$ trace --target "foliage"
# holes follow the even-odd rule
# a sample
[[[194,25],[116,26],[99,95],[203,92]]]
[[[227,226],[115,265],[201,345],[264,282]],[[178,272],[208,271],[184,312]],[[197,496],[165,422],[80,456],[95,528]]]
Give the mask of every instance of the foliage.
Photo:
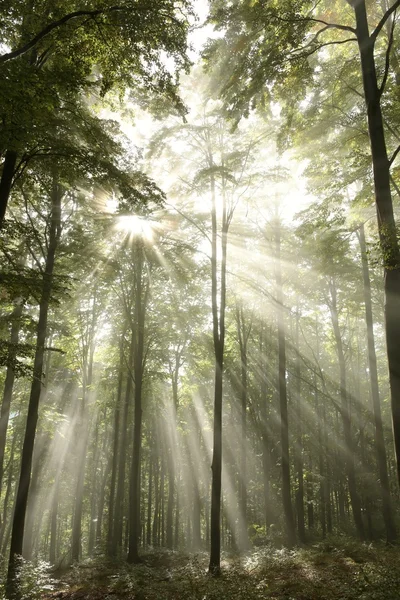
[[[57,597],[67,600],[78,598],[89,600],[104,598],[125,598],[134,595],[142,600],[151,600],[180,598],[189,600],[248,599],[270,598],[274,600],[316,600],[322,598],[329,600],[396,600],[400,592],[399,575],[399,550],[357,543],[343,538],[333,538],[307,549],[280,550],[271,546],[261,548],[241,558],[227,555],[223,557],[223,569],[221,578],[211,578],[206,575],[207,558],[204,554],[192,555],[157,551],[144,555],[143,564],[132,567],[115,563],[104,563],[99,559],[83,564],[64,576]]]

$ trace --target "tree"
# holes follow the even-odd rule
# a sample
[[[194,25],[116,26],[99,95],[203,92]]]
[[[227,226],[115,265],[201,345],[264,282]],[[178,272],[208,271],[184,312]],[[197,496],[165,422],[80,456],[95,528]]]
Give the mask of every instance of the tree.
[[[40,157],[48,146],[45,140],[55,114],[64,111],[70,114],[68,105],[63,100],[79,95],[96,91],[102,96],[114,86],[121,90],[127,87],[134,89],[136,95],[151,104],[151,98],[161,97],[176,110],[185,112],[177,96],[176,87],[179,70],[188,66],[186,55],[186,38],[190,5],[186,0],[164,0],[156,5],[145,0],[118,5],[108,2],[86,9],[80,9],[75,2],[57,2],[50,5],[44,0],[39,3],[29,3],[30,10],[24,5],[18,5],[12,12],[6,5],[2,10],[5,35],[4,43],[14,48],[0,56],[0,71],[7,85],[2,86],[0,103],[5,110],[0,133],[0,147],[4,158],[0,187],[0,228],[4,218],[13,182],[33,156]],[[171,58],[176,68],[173,75],[163,62],[163,53]]]
[[[400,253],[396,229],[391,192],[391,168],[398,153],[398,149],[388,158],[385,128],[382,112],[382,99],[389,77],[396,19],[392,19],[385,54],[383,73],[380,84],[378,79],[376,58],[374,52],[380,35],[389,19],[395,15],[400,3],[395,0],[381,17],[370,34],[366,4],[364,0],[352,0],[347,2],[353,9],[355,27],[347,23],[349,14],[345,11],[343,24],[324,20],[324,6],[315,7],[309,2],[287,2],[281,11],[273,5],[265,6],[261,3],[248,4],[240,1],[224,8],[218,0],[212,4],[212,18],[219,28],[228,28],[224,38],[210,43],[205,55],[211,66],[211,57],[217,56],[217,72],[220,77],[218,89],[230,113],[238,120],[244,114],[248,114],[252,102],[259,104],[265,102],[265,95],[270,96],[271,86],[279,92],[284,81],[296,86],[299,92],[298,96],[289,100],[284,109],[289,119],[293,116],[294,108],[304,96],[308,82],[306,78],[311,75],[308,58],[322,48],[357,41],[360,55],[360,70],[362,77],[372,161],[375,200],[383,264],[385,272],[385,325],[392,403],[392,416],[397,462],[400,466],[400,363],[396,340],[400,332],[399,298],[400,290]],[[239,59],[235,62],[230,58],[229,49],[238,44],[240,49]],[[258,57],[254,63],[248,61],[248,56]],[[400,483],[400,467],[398,467],[398,477]],[[339,38],[331,35],[339,32]],[[279,39],[279,45],[275,43],[274,39]]]

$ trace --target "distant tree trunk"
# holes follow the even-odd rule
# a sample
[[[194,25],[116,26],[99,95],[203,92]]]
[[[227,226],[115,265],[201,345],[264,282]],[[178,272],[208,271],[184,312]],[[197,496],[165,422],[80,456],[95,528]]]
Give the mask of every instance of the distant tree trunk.
[[[100,415],[99,413],[96,419],[94,438],[92,444],[92,460],[93,464],[91,466],[92,474],[91,472],[90,499],[90,521],[89,528],[88,551],[89,556],[93,555],[96,539],[96,533],[97,513],[96,508],[98,492],[98,472],[97,474],[99,459],[99,450],[98,446],[99,440],[99,427]]]
[[[96,534],[95,538],[96,542],[96,546],[100,546],[102,539],[102,535],[104,514],[104,510],[106,497],[106,493],[107,481],[112,468],[112,457],[110,456],[106,466],[104,472],[101,483],[97,509]]]
[[[239,533],[239,548],[247,551],[249,544],[247,529],[247,401],[248,403],[247,376],[248,364],[247,349],[248,341],[252,326],[251,321],[247,327],[246,325],[243,308],[243,305],[236,304],[236,321],[241,363],[240,366],[240,388],[241,410],[241,442],[240,455],[241,461],[239,479],[239,504],[240,508]]]
[[[48,314],[52,290],[53,274],[55,263],[55,257],[61,234],[61,201],[63,192],[54,176],[51,197],[51,210],[47,254],[45,262],[37,328],[37,336],[33,370],[33,377],[28,407],[26,427],[21,458],[21,467],[16,498],[12,529],[10,553],[6,586],[7,595],[11,599],[19,596],[18,584],[16,579],[17,571],[17,557],[22,554],[23,540],[27,505],[31,476],[32,460],[38,416],[39,401],[42,389],[42,382]]]
[[[36,538],[34,531],[35,519],[37,515],[37,504],[39,499],[40,489],[40,477],[43,460],[46,453],[46,448],[48,440],[44,439],[44,435],[36,435],[34,452],[32,464],[32,471],[28,502],[26,515],[24,532],[23,555],[24,559],[32,561],[33,554]],[[45,377],[49,373],[45,372]]]
[[[272,461],[271,458],[271,448],[269,426],[270,419],[269,416],[269,403],[267,383],[267,376],[266,343],[264,335],[264,324],[262,324],[261,329],[259,343],[260,367],[260,371],[261,375],[260,380],[261,418],[262,457],[263,473],[264,503],[265,527],[267,534],[271,524],[275,521],[272,513],[271,502],[270,475]]]
[[[299,335],[299,308],[297,308],[296,315],[296,361],[295,365],[296,377],[296,391],[297,425],[297,435],[295,457],[296,471],[297,475],[298,487],[295,500],[298,525],[299,540],[304,544],[306,540],[305,527],[304,498],[304,475],[303,470],[304,466],[303,462],[303,442],[302,419],[301,394],[301,373],[300,358]]]
[[[9,506],[9,502],[11,495],[12,490],[13,474],[16,440],[17,442],[17,436],[15,431],[13,431],[12,439],[11,443],[10,456],[8,467],[8,474],[5,494],[4,497],[3,510],[1,515],[0,536],[0,550],[1,554],[5,555],[5,547],[3,546],[3,542],[5,535],[7,523],[7,514]]]
[[[150,450],[149,463],[148,487],[147,510],[147,532],[146,530],[147,535],[146,540],[147,546],[151,546],[151,526],[152,504],[152,495],[153,473],[153,461],[152,450]]]
[[[397,476],[400,484],[400,348],[399,344],[400,334],[400,251],[394,214],[390,183],[390,174],[391,162],[388,158],[381,105],[381,100],[383,89],[378,84],[374,52],[375,38],[369,32],[366,4],[365,0],[348,0],[350,5],[354,8],[356,23],[356,33],[361,61],[361,70],[362,74],[372,160],[377,217],[381,247],[385,270],[385,325],[392,409],[393,428],[397,463]]]
[[[121,437],[119,451],[117,488],[116,491],[114,517],[114,529],[112,553],[114,557],[117,553],[117,549],[122,547],[123,543],[123,521],[125,486],[125,477],[126,461],[128,449],[127,439],[128,419],[130,399],[132,392],[132,376],[128,371],[125,393],[123,412],[121,423]],[[133,343],[131,340],[129,363],[131,365],[133,361]]]
[[[278,217],[275,224],[275,251],[277,315],[278,329],[278,362],[279,376],[278,381],[281,427],[281,457],[282,479],[282,497],[285,519],[287,542],[288,546],[292,547],[296,542],[295,526],[291,498],[290,466],[289,449],[289,433],[286,370],[286,339],[285,324],[283,308],[283,292],[281,266],[281,226]]]
[[[212,209],[211,213],[212,231],[211,285],[214,353],[215,357],[214,411],[213,442],[212,475],[211,510],[211,521],[210,525],[211,543],[209,569],[210,574],[217,576],[220,572],[221,533],[221,487],[222,465],[222,407],[223,385],[223,369],[225,334],[226,277],[227,238],[229,226],[226,204],[225,193],[223,193],[222,208],[220,284],[219,307],[218,306],[218,276],[217,253],[217,242],[218,238],[217,223],[216,193],[214,176],[211,174],[211,187]]]
[[[173,545],[173,512],[176,472],[175,455],[176,451],[175,444],[174,432],[176,429],[176,419],[179,401],[178,394],[179,371],[181,364],[181,348],[179,347],[175,352],[174,363],[172,368],[170,368],[171,382],[172,386],[173,406],[172,412],[173,418],[172,422],[167,423],[170,428],[168,456],[168,497],[167,508],[166,533],[167,547],[172,549]]]
[[[6,150],[2,173],[0,181],[0,230],[3,226],[3,223],[5,216],[10,194],[13,179],[15,172],[17,160],[17,153],[13,150]]]
[[[8,362],[2,400],[0,422],[0,498],[1,496],[2,484],[4,469],[4,458],[6,442],[6,438],[9,419],[11,402],[15,376],[13,365],[16,358],[16,346],[18,343],[20,328],[20,321],[23,310],[23,303],[21,299],[17,299],[11,315],[11,324],[10,345],[8,353]]]
[[[382,498],[382,509],[386,532],[387,543],[393,543],[396,539],[396,529],[394,521],[390,495],[390,491],[385,443],[381,411],[379,389],[377,364],[373,326],[373,320],[371,287],[367,255],[367,248],[365,238],[364,224],[361,224],[359,232],[359,238],[362,262],[364,289],[364,298],[366,318],[368,351],[368,360],[375,429],[375,447]]]
[[[82,400],[80,410],[80,425],[78,429],[79,440],[78,441],[78,470],[76,482],[76,488],[73,515],[73,522],[71,546],[71,557],[72,561],[78,562],[81,555],[81,541],[82,525],[83,505],[84,487],[86,467],[87,450],[89,439],[90,426],[89,421],[89,405],[91,404],[93,376],[94,338],[96,322],[97,322],[96,299],[96,292],[92,299],[92,311],[88,337],[89,341],[87,346],[84,350],[84,363],[83,368],[84,374],[82,388]]]
[[[319,496],[320,502],[319,515],[322,534],[322,538],[326,539],[326,487],[325,456],[325,450],[323,441],[323,417],[319,402],[319,394],[317,386],[316,376],[314,373],[314,386],[315,410],[317,423],[318,455],[318,465],[320,482],[319,487]],[[318,322],[317,324],[317,337],[318,335]],[[317,359],[318,357],[318,349],[317,351]]]
[[[144,369],[144,345],[146,308],[149,291],[149,282],[144,283],[144,265],[143,244],[141,240],[136,240],[136,252],[134,268],[135,287],[133,340],[134,352],[134,379],[135,383],[134,394],[134,430],[132,459],[130,477],[130,500],[129,523],[129,540],[128,563],[140,563],[138,550],[140,533],[140,487],[139,483],[140,477],[142,424],[142,396]]]
[[[159,504],[159,500],[160,496],[159,491],[159,461],[157,456],[155,461],[154,468],[154,486],[155,502],[153,518],[152,535],[152,543],[153,547],[157,547],[158,535],[158,526]]]
[[[159,526],[159,546],[164,547],[165,543],[165,463],[162,457],[161,464],[160,491],[160,503]]]
[[[346,381],[346,370],[345,359],[338,318],[337,295],[336,283],[332,277],[329,284],[330,296],[330,310],[336,345],[339,363],[340,379],[341,415],[343,426],[345,449],[344,461],[348,482],[352,512],[358,535],[361,539],[365,538],[364,528],[361,510],[361,504],[356,485],[355,464],[355,450],[351,428],[351,424],[347,394]]]
[[[174,544],[176,549],[178,549],[180,545],[180,475],[178,471],[177,482],[177,493],[176,500],[175,523],[175,539]]]
[[[192,547],[194,551],[199,551],[201,544],[201,529],[200,525],[201,517],[201,506],[200,495],[199,491],[198,482],[195,475],[193,477],[192,496],[193,494],[193,515],[192,538]]]
[[[114,429],[113,444],[112,459],[111,476],[109,497],[108,506],[107,544],[107,552],[108,556],[114,556],[116,553],[114,522],[115,504],[115,493],[118,465],[118,449],[120,434],[120,427],[122,404],[123,367],[123,343],[125,330],[121,336],[120,345],[119,367],[118,378],[118,384],[116,404],[114,416]]]

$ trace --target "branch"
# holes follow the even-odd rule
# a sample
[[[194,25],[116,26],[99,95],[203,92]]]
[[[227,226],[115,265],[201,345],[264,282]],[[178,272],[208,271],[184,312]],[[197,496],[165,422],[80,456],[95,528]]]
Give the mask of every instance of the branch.
[[[379,88],[379,97],[381,97],[384,91],[386,84],[389,72],[390,66],[390,55],[393,43],[394,37],[395,20],[395,16],[396,11],[394,11],[394,17],[392,20],[388,43],[386,51],[385,64],[385,68],[383,77],[381,85]]]
[[[118,11],[126,10],[127,6],[114,6],[109,8],[93,10],[83,10],[75,11],[66,15],[60,19],[49,24],[44,28],[25,45],[13,51],[0,56],[0,64],[1,64],[18,57],[24,54],[34,47],[39,42],[53,31],[70,21],[78,18],[82,16],[88,16],[92,18],[106,13]]]
[[[371,40],[373,44],[374,44],[380,32],[384,26],[386,22],[392,13],[394,13],[400,5],[400,0],[396,0],[392,6],[387,10],[372,33],[370,37]]]
[[[317,52],[322,48],[333,45],[339,45],[347,43],[351,41],[358,41],[357,38],[349,38],[342,40],[336,40],[324,43],[318,45],[313,48],[312,45],[309,51],[306,49],[310,47],[308,44],[302,48],[298,51],[294,52],[288,57],[288,61],[296,60],[300,58],[304,58],[309,56]]]
[[[274,18],[280,21],[285,22],[293,23],[294,22],[302,23],[303,22],[312,22],[324,25],[327,28],[332,28],[337,29],[343,31],[348,31],[352,33],[356,34],[356,29],[350,26],[343,25],[334,23],[330,23],[323,20],[311,17],[303,17],[296,19],[291,19],[280,17],[274,14]],[[397,4],[400,4],[400,0],[398,0]]]
[[[389,168],[392,165],[395,159],[400,151],[400,145],[399,145],[393,154],[389,161]]]

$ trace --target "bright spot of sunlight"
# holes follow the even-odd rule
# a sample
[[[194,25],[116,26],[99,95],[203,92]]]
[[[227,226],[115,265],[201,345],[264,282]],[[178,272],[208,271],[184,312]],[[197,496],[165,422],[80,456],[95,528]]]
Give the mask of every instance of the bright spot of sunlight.
[[[152,242],[154,237],[154,230],[152,225],[150,221],[142,217],[135,215],[125,215],[117,217],[116,224],[115,228],[119,231],[124,232],[132,237],[141,237],[147,241]]]

